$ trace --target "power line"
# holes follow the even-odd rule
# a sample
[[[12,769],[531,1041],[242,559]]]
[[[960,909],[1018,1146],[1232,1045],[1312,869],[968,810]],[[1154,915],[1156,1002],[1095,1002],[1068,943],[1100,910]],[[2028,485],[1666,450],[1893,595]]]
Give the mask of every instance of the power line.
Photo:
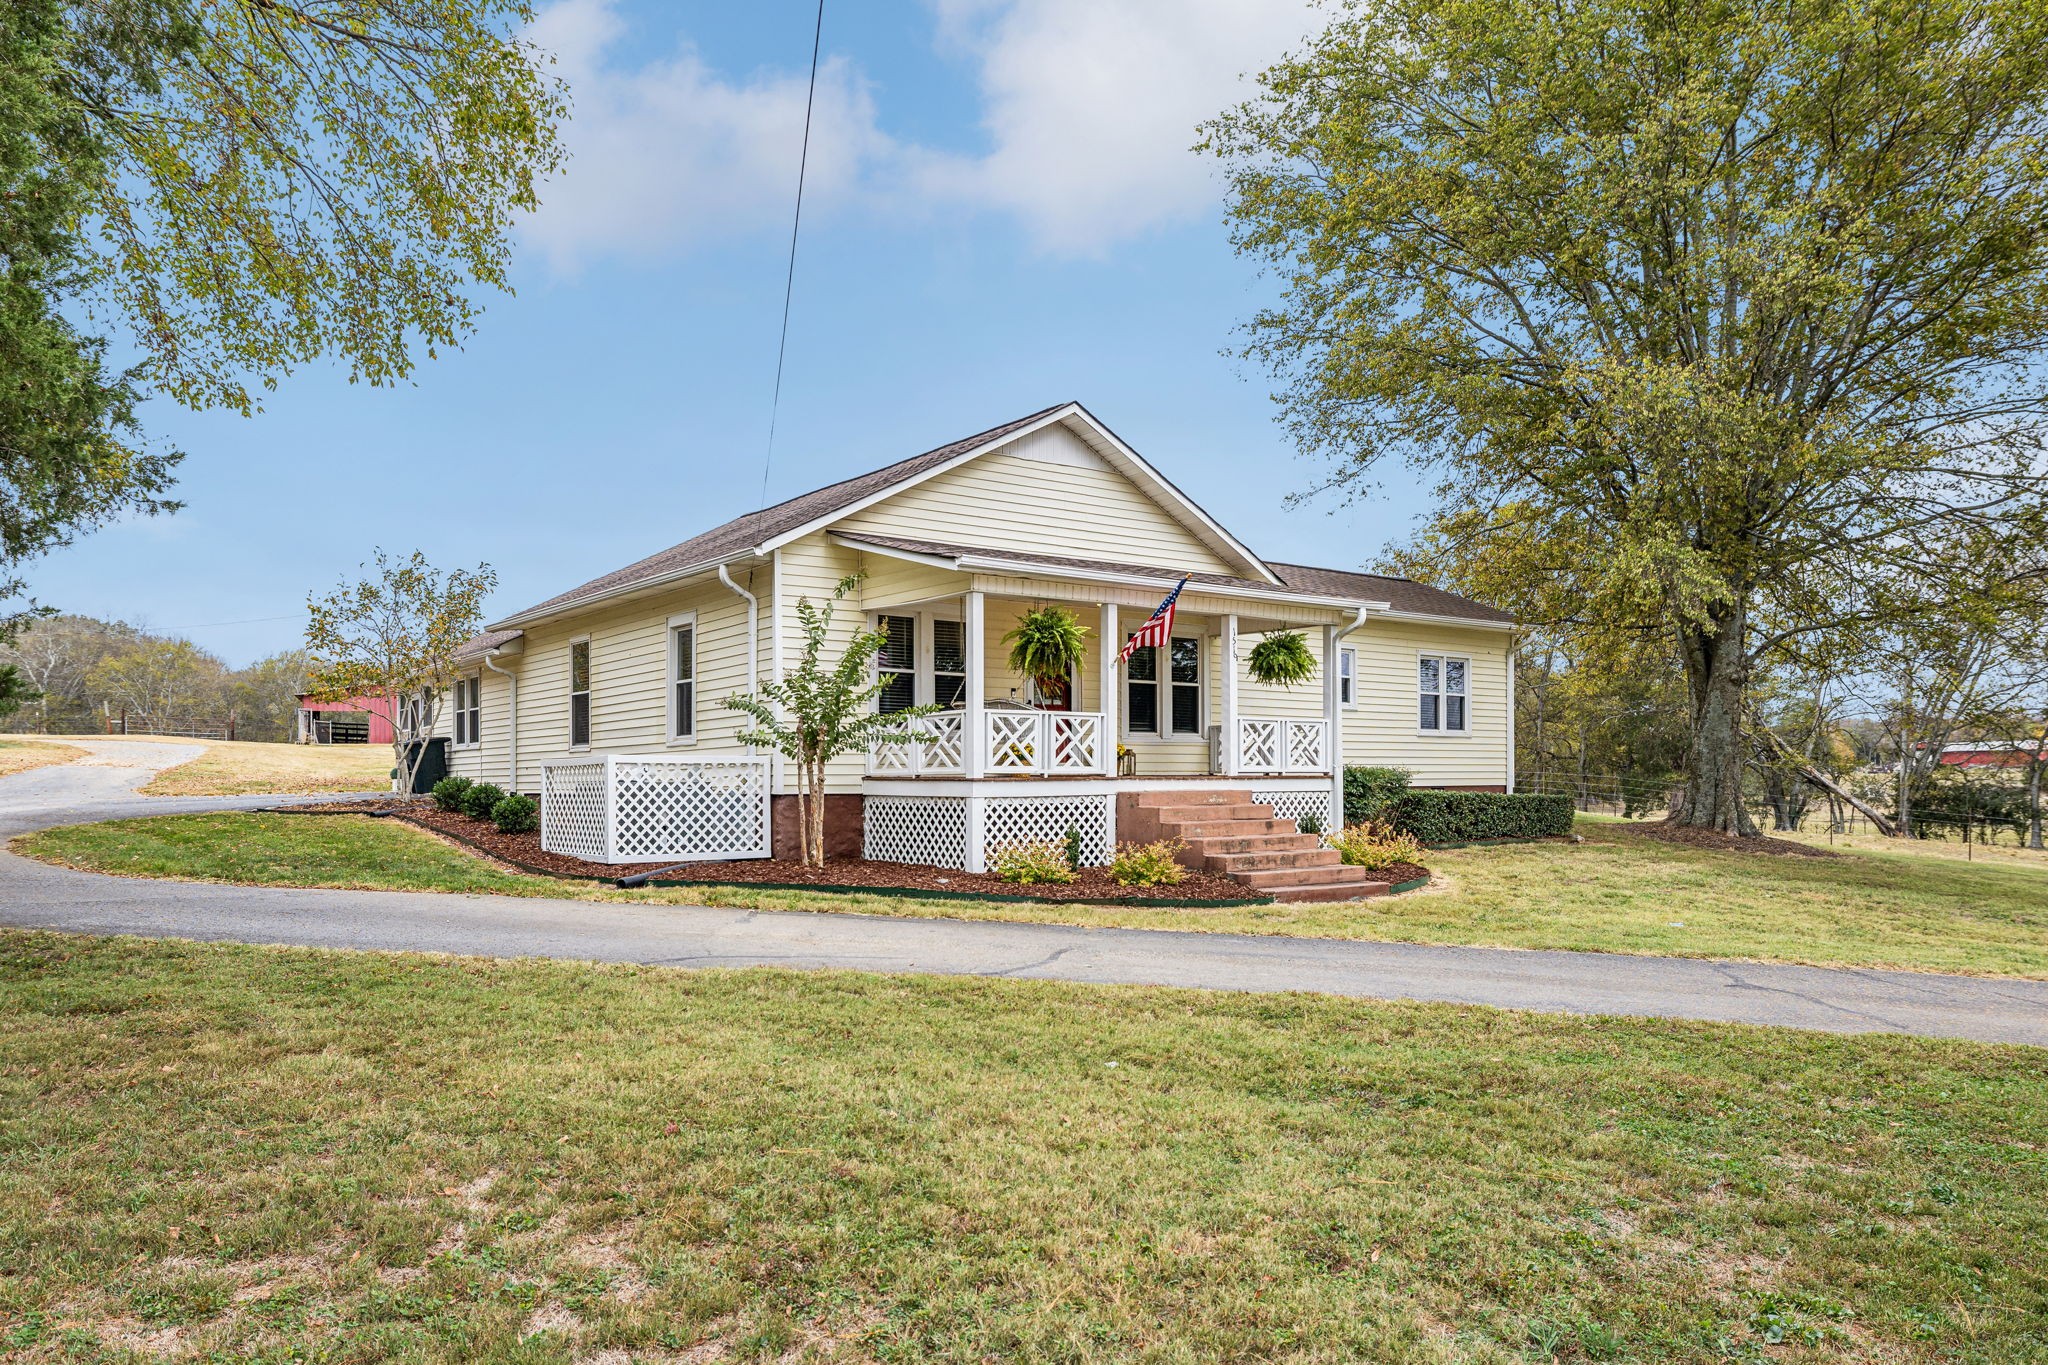
[[[764,458],[761,504],[767,506],[769,484],[784,368],[802,206],[821,42],[824,0],[818,0],[798,179],[785,285],[785,300],[782,315],[766,454]]]

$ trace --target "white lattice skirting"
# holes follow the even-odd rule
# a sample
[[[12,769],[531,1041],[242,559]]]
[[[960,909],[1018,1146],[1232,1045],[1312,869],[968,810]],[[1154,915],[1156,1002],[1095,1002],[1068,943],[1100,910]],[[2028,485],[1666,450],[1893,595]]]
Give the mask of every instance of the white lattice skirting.
[[[1080,833],[1082,865],[1104,865],[1109,861],[1112,841],[1112,795],[1088,794],[1021,798],[965,796],[907,797],[868,796],[863,803],[863,856],[870,859],[916,863],[961,869],[972,866],[969,856],[978,826],[981,863],[985,868],[999,847],[1020,842],[1063,842],[1070,828]]]
[[[1276,818],[1298,820],[1306,815],[1313,815],[1320,823],[1326,837],[1334,828],[1330,815],[1332,794],[1329,790],[1273,789],[1254,788],[1250,794],[1254,803],[1271,805]]]
[[[602,863],[669,862],[765,857],[770,855],[769,772],[767,760],[743,755],[680,758],[607,755],[602,758],[542,764],[541,837],[546,850]]]

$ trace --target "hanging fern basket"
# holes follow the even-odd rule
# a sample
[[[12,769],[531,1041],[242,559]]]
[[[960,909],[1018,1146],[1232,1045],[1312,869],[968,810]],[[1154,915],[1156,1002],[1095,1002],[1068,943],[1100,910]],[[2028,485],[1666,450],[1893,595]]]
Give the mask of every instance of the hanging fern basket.
[[[1247,660],[1248,673],[1252,680],[1261,684],[1291,687],[1309,681],[1316,674],[1316,662],[1302,634],[1291,630],[1267,635],[1250,650]]]
[[[1008,661],[1011,668],[1025,678],[1048,685],[1065,683],[1071,672],[1080,665],[1085,656],[1088,632],[1074,612],[1060,606],[1042,606],[1026,612],[1002,639],[1010,648]]]

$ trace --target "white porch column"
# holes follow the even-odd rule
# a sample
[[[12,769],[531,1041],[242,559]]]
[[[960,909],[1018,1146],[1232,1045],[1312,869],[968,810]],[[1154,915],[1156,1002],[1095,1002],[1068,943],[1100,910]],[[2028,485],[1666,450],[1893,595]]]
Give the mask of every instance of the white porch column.
[[[1103,770],[1105,775],[1113,776],[1118,772],[1117,749],[1120,739],[1119,703],[1120,689],[1116,666],[1117,655],[1121,648],[1118,625],[1118,609],[1116,603],[1101,603],[1099,624],[1100,656],[1098,709],[1103,717]]]
[[[1323,630],[1323,657],[1324,711],[1327,730],[1326,760],[1331,770],[1332,800],[1330,821],[1325,826],[1327,832],[1342,829],[1344,821],[1344,769],[1338,670],[1339,664],[1340,630],[1336,625],[1326,625]]]
[[[1239,758],[1237,736],[1238,708],[1238,669],[1237,665],[1238,617],[1234,612],[1223,617],[1221,644],[1221,730],[1222,774],[1233,776],[1239,773]]]
[[[970,590],[963,597],[963,612],[966,656],[963,756],[965,776],[971,780],[984,775],[983,722],[985,689],[984,642],[984,593],[980,590]],[[970,853],[971,859],[979,856],[975,853]]]

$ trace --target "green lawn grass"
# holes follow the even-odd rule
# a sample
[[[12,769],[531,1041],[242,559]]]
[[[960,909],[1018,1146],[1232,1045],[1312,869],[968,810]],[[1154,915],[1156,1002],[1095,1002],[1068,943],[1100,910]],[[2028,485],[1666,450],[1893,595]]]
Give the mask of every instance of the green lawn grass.
[[[0,1356],[25,1362],[114,1360],[540,1362],[768,1360],[1161,1362],[1864,1361],[2035,1363],[2048,1343],[2048,1072],[2030,1049],[1345,1001],[1041,983],[505,962],[0,933]]]
[[[995,920],[1013,920],[1752,959],[2048,978],[2048,878],[2032,866],[1963,864],[1941,859],[1857,851],[1831,860],[1733,854],[1674,847],[1615,825],[1585,824],[1585,844],[1546,843],[1437,851],[1429,858],[1442,883],[1423,891],[1347,904],[1205,908],[1043,905],[715,888],[672,888],[625,892],[507,872],[405,825],[356,817],[227,814],[156,817],[53,829],[16,840],[19,851],[87,868],[130,874],[273,884],[435,890]]]

